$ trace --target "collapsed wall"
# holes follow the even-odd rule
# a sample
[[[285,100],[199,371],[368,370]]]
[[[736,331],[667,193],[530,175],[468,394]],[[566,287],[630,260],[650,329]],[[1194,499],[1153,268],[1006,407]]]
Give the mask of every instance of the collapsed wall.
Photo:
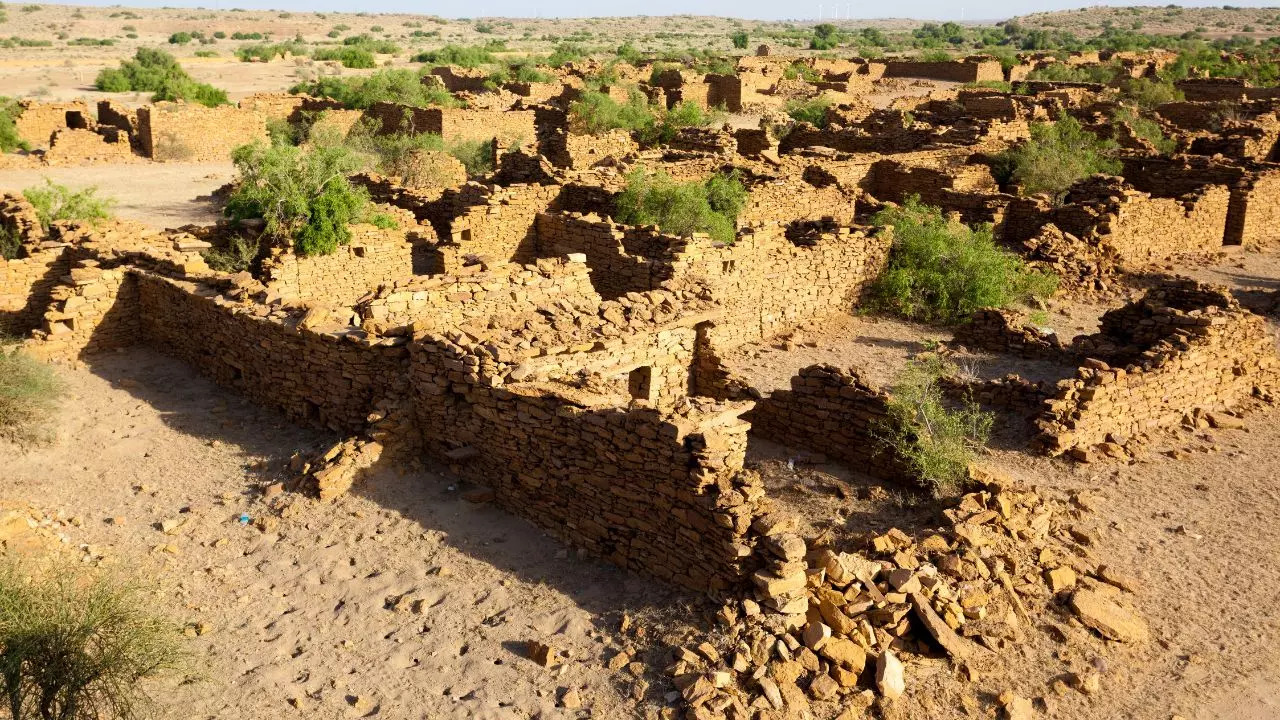
[[[1137,266],[1165,260],[1179,253],[1215,251],[1224,244],[1231,190],[1223,185],[1206,185],[1189,194],[1175,198],[1158,197],[1136,190],[1114,178],[1103,178],[1081,182],[1071,190],[1063,204],[1055,205],[1044,197],[1018,198],[1008,204],[1000,231],[1001,238],[1010,244],[1030,240],[1050,224],[1089,244],[1103,248],[1123,262]]]
[[[1093,358],[1080,368],[1076,379],[1061,381],[1036,423],[1039,433],[1034,446],[1051,455],[1068,453],[1086,460],[1097,446],[1112,455],[1131,440],[1159,428],[1174,427],[1199,414],[1228,409],[1273,383],[1280,362],[1264,319],[1241,308],[1227,291],[1187,280],[1168,283],[1149,292],[1141,301],[1107,312],[1099,335],[1078,339],[1073,344]]]

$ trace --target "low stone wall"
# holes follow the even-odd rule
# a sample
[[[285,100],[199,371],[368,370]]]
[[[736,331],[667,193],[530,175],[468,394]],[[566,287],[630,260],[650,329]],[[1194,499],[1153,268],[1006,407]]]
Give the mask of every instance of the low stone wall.
[[[1209,293],[1201,286],[1188,282],[1154,290],[1141,302],[1109,312],[1103,319],[1103,332],[1096,338],[1079,339],[1076,344],[1100,343],[1108,360],[1089,360],[1074,379],[1062,381],[1038,420],[1035,447],[1053,456],[1068,452],[1078,459],[1089,459],[1096,446],[1114,455],[1116,448],[1156,429],[1176,426],[1198,413],[1225,410],[1274,382],[1280,361],[1264,319],[1243,309],[1224,291]]]
[[[742,473],[748,425],[738,418],[751,403],[692,402],[671,410],[619,408],[612,399],[595,405],[590,394],[558,392],[554,386],[527,383],[495,388],[459,383],[437,362],[428,345],[414,346],[412,377],[423,443],[434,457],[453,461],[457,473],[491,489],[498,503],[564,541],[629,570],[699,591],[719,591],[741,584],[752,569],[748,532],[764,493],[755,476]]]
[[[103,268],[93,261],[80,261],[69,272],[69,281],[52,288],[49,293],[50,304],[42,311],[42,326],[32,331],[26,347],[34,356],[50,360],[71,360],[102,352],[130,346],[138,342],[140,335],[140,309],[138,285],[133,274],[122,268]]]
[[[368,224],[350,225],[352,237],[349,243],[339,246],[334,253],[326,255],[300,256],[290,250],[277,249],[262,263],[262,279],[271,293],[287,302],[321,301],[329,304],[350,305],[380,285],[407,278],[415,274],[415,249],[420,246],[425,253],[427,244],[434,240],[429,227],[418,226],[412,220],[402,218],[402,223],[414,227],[407,231],[402,227],[384,229]]]
[[[68,113],[78,114],[81,122],[91,117],[86,104],[78,101],[45,103],[33,100],[18,101],[19,114],[14,123],[19,138],[29,144],[32,149],[49,148],[54,131],[69,128]]]
[[[530,110],[502,110],[418,107],[379,101],[369,108],[364,115],[381,123],[382,131],[389,133],[404,130],[414,133],[427,133],[438,134],[447,142],[497,140],[501,146],[530,145],[536,141],[535,112]]]
[[[454,275],[439,275],[407,279],[385,287],[370,298],[361,301],[356,308],[365,328],[384,334],[399,334],[411,325],[420,331],[460,326],[501,314],[516,315],[550,307],[560,300],[598,304],[601,298],[592,287],[589,269],[582,255],[572,255],[562,260],[541,260],[529,265],[505,263],[467,266]]]
[[[554,257],[577,253],[583,254],[591,270],[590,281],[598,293],[607,298],[616,298],[630,292],[640,292],[654,289],[673,276],[670,261],[673,253],[685,247],[686,240],[650,229],[619,225],[592,215],[585,216],[574,213],[541,213],[537,219],[537,248],[541,255]]]
[[[691,242],[686,251],[675,253],[673,274],[674,282],[694,280],[704,284],[723,307],[723,318],[710,332],[712,343],[721,350],[770,336],[804,322],[833,312],[846,312],[854,308],[865,287],[876,278],[886,262],[893,237],[887,232],[871,235],[846,227],[809,235],[795,242],[788,238],[785,229],[776,225],[743,230],[734,245],[723,246],[706,239]]]
[[[1004,81],[1004,72],[1000,62],[996,60],[974,61],[964,60],[941,62],[895,61],[887,61],[884,77],[893,78],[920,78],[963,83],[986,81]]]
[[[1154,197],[1126,186],[1110,185],[1103,194],[1083,193],[1079,199],[1069,196],[1066,205],[1054,206],[1042,199],[1022,198],[1009,202],[1000,235],[1007,242],[1021,242],[1031,239],[1050,223],[1090,244],[1104,247],[1125,263],[1140,266],[1163,260],[1180,253],[1215,251],[1223,245],[1226,237],[1228,211],[1231,201],[1231,189],[1222,185],[1204,186],[1194,193],[1178,198]]]
[[[163,102],[140,107],[137,116],[137,134],[139,148],[143,155],[158,161],[228,161],[233,148],[259,140],[267,141],[266,117],[262,114],[229,106],[208,107],[193,104]]]
[[[0,258],[0,335],[23,336],[40,325],[45,311],[52,299],[52,291],[70,271],[70,264],[65,248],[58,248],[34,252],[23,257],[7,260]]]
[[[441,240],[432,272],[456,273],[459,269],[482,259],[503,260],[519,263],[528,263],[537,259],[536,244],[536,217],[550,209],[560,195],[560,187],[536,185],[485,186],[472,183],[455,190],[448,190],[437,201],[421,207],[419,217],[429,219]]]
[[[127,133],[112,127],[104,127],[97,131],[85,129],[60,129],[53,133],[49,148],[44,157],[44,161],[50,166],[101,163],[123,163],[137,160],[132,150],[130,139]]]
[[[805,367],[791,379],[791,390],[777,390],[758,401],[756,407],[746,417],[752,423],[751,433],[792,448],[804,449],[843,461],[858,471],[879,479],[894,482],[914,482],[914,474],[908,464],[876,439],[887,434],[887,394],[865,382],[855,370],[844,371],[826,363]]]

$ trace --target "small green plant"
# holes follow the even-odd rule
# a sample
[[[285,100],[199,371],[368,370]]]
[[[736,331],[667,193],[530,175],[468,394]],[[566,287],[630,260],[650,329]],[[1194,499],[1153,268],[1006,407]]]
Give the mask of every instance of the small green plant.
[[[61,387],[49,366],[21,352],[16,348],[7,348],[0,342],[0,438],[22,443],[38,441],[47,438],[52,414],[61,392]],[[0,620],[0,658],[4,657],[3,624]]]
[[[665,232],[680,235],[686,235],[697,232],[706,233],[719,242],[732,243],[736,236],[735,222],[745,202],[746,192],[736,172],[726,175],[716,175],[704,182],[677,183],[663,172],[649,173],[637,168],[627,176],[627,185],[616,201],[616,217],[619,222],[634,225],[656,225]]]
[[[413,62],[425,63],[433,66],[444,65],[451,65],[472,68],[497,62],[492,53],[482,47],[470,47],[458,46],[450,44],[445,46],[439,50],[419,53],[412,58]]]
[[[171,34],[168,40],[169,44],[185,45],[189,43],[193,40],[193,35],[189,32],[182,31],[184,32],[178,32]]]
[[[45,185],[29,187],[23,190],[24,197],[35,209],[41,226],[47,230],[52,222],[65,220],[95,223],[111,217],[111,211],[114,201],[97,197],[97,186],[91,186],[75,192],[66,186],[53,183],[49,178],[45,178]]]
[[[178,668],[183,658],[177,628],[146,611],[147,596],[138,587],[100,576],[92,576],[68,567],[30,573],[10,562],[0,568],[0,679],[13,720],[96,720],[107,717],[131,720],[144,717],[151,702],[138,683]]]
[[[976,89],[989,89],[1007,93],[1012,93],[1012,84],[1006,81],[988,80],[967,83],[961,87]]]
[[[656,123],[654,112],[644,97],[639,92],[633,92],[626,103],[620,103],[603,93],[594,91],[585,91],[578,101],[571,102],[569,114],[570,124],[575,132],[597,135],[616,129],[639,131],[655,127]]]
[[[1108,154],[1116,149],[1115,142],[1102,140],[1084,129],[1077,120],[1070,116],[1065,116],[1056,122],[1032,124],[1030,140],[998,155],[993,166],[993,172],[1002,183],[1012,182],[1021,186],[1026,194],[1047,193],[1059,200],[1071,185],[1082,179],[1099,173],[1114,174],[1120,171],[1122,165]]]
[[[1138,78],[1125,81],[1122,86],[1122,92],[1128,98],[1144,109],[1152,109],[1161,104],[1185,100],[1185,95],[1170,82],[1145,78]]]
[[[4,225],[0,225],[0,259],[11,260],[20,256],[22,244],[21,238],[15,229]]]
[[[906,460],[935,497],[949,497],[960,491],[968,475],[968,468],[976,453],[988,441],[994,417],[970,401],[955,410],[946,406],[939,382],[942,377],[953,373],[956,369],[936,355],[922,355],[912,360],[898,376],[890,390],[887,404],[888,416],[877,432],[880,440],[896,454]]]
[[[828,120],[827,112],[831,104],[831,100],[823,95],[809,100],[793,100],[788,102],[785,107],[786,114],[797,122],[808,122],[819,128],[827,128]]]
[[[1021,257],[996,247],[990,225],[974,228],[943,216],[938,208],[924,205],[912,196],[902,206],[881,211],[873,220],[878,227],[893,227],[893,242],[887,267],[871,287],[872,306],[916,320],[952,324],[962,321],[977,310],[990,307],[1005,308],[1030,299],[1048,297],[1057,289],[1056,276],[1028,269]]]
[[[339,61],[345,68],[358,69],[371,69],[377,66],[376,59],[372,53],[360,47],[343,47],[335,48],[317,49],[312,56],[315,61]]]
[[[230,239],[225,247],[214,247],[203,251],[202,255],[208,266],[218,272],[235,273],[250,270],[259,253],[259,243],[255,240],[237,236]]]
[[[730,39],[734,48],[739,49],[744,49],[748,46],[749,39],[748,34],[744,31],[740,30],[730,34]]]
[[[468,177],[482,177],[492,172],[494,168],[494,159],[493,146],[491,142],[480,140],[474,141],[458,141],[448,144],[447,151],[466,166]]]
[[[822,81],[822,76],[811,67],[801,62],[793,62],[784,69],[783,75],[784,79],[793,80],[799,78],[811,83]]]
[[[1112,117],[1113,122],[1128,124],[1137,137],[1147,140],[1162,154],[1168,154],[1173,152],[1177,145],[1176,141],[1166,136],[1161,127],[1156,121],[1142,116],[1129,108],[1121,107],[1115,111]]]

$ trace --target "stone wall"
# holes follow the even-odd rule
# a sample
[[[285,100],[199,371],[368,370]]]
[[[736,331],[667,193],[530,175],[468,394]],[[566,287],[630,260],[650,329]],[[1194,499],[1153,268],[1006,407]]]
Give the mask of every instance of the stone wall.
[[[1049,223],[1091,244],[1106,248],[1123,262],[1139,266],[1163,260],[1180,253],[1214,251],[1223,245],[1226,235],[1228,211],[1231,200],[1231,190],[1223,185],[1205,185],[1195,192],[1178,198],[1161,198],[1104,180],[1095,188],[1069,195],[1065,204],[1055,207],[1042,198],[1018,198],[1008,205],[1000,233],[1005,242],[1021,242],[1030,239]]]
[[[138,342],[140,329],[140,311],[138,287],[135,276],[123,268],[102,268],[93,260],[80,260],[68,273],[69,280],[49,290],[49,305],[42,311],[42,326],[33,330],[26,348],[37,357],[52,360],[69,360],[133,345]]]
[[[601,299],[591,285],[590,272],[583,255],[571,255],[567,259],[538,261],[530,266],[511,263],[477,264],[460,269],[457,274],[414,277],[386,286],[372,296],[361,301],[357,307],[364,328],[384,335],[404,333],[410,324],[420,331],[457,326],[502,314],[513,315],[549,308],[559,300],[598,304]]]
[[[855,370],[843,371],[826,363],[805,367],[791,379],[791,390],[777,390],[758,401],[756,407],[747,415],[752,433],[791,448],[806,449],[844,462],[858,471],[881,480],[912,483],[916,476],[906,462],[875,438],[885,436],[888,419],[886,393],[867,384]]]
[[[673,257],[673,281],[696,281],[705,285],[723,306],[723,316],[708,333],[713,344],[721,350],[775,335],[800,323],[832,313],[851,311],[865,288],[882,270],[893,239],[888,231],[872,235],[849,228],[835,228],[792,240],[781,226],[743,229],[734,245],[725,246],[697,237]]]
[[[44,161],[50,166],[87,164],[94,163],[122,163],[135,161],[137,157],[133,154],[129,134],[114,127],[102,127],[98,130],[80,129],[59,129],[53,133],[48,151],[44,154]]]
[[[1084,348],[1094,345],[1093,359],[1080,368],[1075,379],[1061,381],[1037,422],[1040,433],[1034,445],[1052,456],[1068,452],[1078,459],[1088,459],[1097,446],[1108,454],[1155,429],[1177,426],[1200,414],[1229,408],[1274,382],[1278,365],[1275,344],[1263,318],[1240,308],[1225,290],[1216,291],[1186,280],[1153,290],[1142,301],[1106,313],[1099,336],[1076,340]]]
[[[626,569],[699,591],[718,591],[740,584],[751,570],[748,531],[763,493],[755,476],[742,473],[748,425],[738,418],[751,403],[688,402],[671,410],[618,408],[613,399],[599,400],[591,394],[562,391],[545,384],[519,384],[496,388],[459,383],[428,344],[413,346],[412,380],[424,443],[430,454],[450,462],[457,473],[491,489],[498,503],[564,541]]]
[[[382,399],[405,394],[407,352],[404,346],[365,341],[342,332],[320,332],[299,327],[300,312],[277,311],[275,315],[261,316],[253,305],[243,306],[190,282],[139,273],[140,339],[158,350],[177,357],[214,380],[268,406],[277,408],[293,419],[347,433],[365,427],[369,413]]]
[[[541,213],[537,219],[537,251],[544,257],[564,256],[573,253],[583,254],[590,269],[590,281],[599,294],[607,298],[616,298],[630,292],[640,292],[654,289],[672,277],[670,258],[674,252],[684,248],[686,241],[677,237],[663,234],[653,229],[619,225],[594,215],[585,216],[575,213]]]
[[[419,107],[387,102],[377,102],[365,112],[365,116],[380,122],[383,132],[390,133],[404,129],[410,132],[439,134],[446,142],[491,141],[496,138],[503,147],[515,145],[530,145],[536,141],[535,112],[530,110],[503,110]]]
[[[0,336],[7,335],[21,337],[40,325],[45,311],[52,299],[52,291],[70,271],[70,264],[64,247],[28,253],[23,257],[7,260],[0,257]]]
[[[45,103],[32,100],[23,100],[18,102],[20,113],[15,121],[16,130],[19,138],[29,144],[32,149],[48,148],[54,131],[69,128],[68,113],[78,113],[82,121],[91,118],[87,104],[78,101]]]
[[[229,106],[207,107],[195,104],[164,102],[138,108],[137,134],[140,153],[157,161],[228,161],[233,148],[259,140],[268,140],[265,115]]]
[[[550,209],[560,195],[560,187],[536,185],[486,186],[472,183],[455,190],[446,191],[438,201],[422,207],[419,217],[429,219],[440,239],[430,272],[456,273],[459,269],[482,259],[503,260],[519,263],[528,263],[536,260],[536,217]]]
[[[999,60],[931,62],[907,61],[887,61],[884,77],[893,78],[904,78],[911,77],[963,83],[986,81],[1004,81],[1003,69]]]
[[[301,256],[289,249],[273,249],[271,256],[263,261],[261,276],[270,293],[287,302],[321,301],[328,304],[349,305],[382,284],[404,279],[415,274],[415,253],[424,254],[428,243],[434,239],[429,227],[421,227],[409,221],[410,230],[400,227],[385,229],[362,223],[350,226],[352,239],[328,255]]]

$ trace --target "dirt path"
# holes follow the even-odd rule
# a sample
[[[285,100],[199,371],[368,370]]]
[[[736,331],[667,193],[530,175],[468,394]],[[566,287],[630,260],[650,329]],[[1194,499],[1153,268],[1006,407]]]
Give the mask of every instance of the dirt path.
[[[187,224],[207,224],[216,221],[220,214],[219,208],[206,198],[212,191],[233,179],[235,172],[232,163],[142,163],[122,165],[98,165],[82,167],[61,167],[15,170],[0,170],[0,191],[20,191],[25,188],[42,184],[45,179],[76,189],[97,185],[99,196],[116,200],[115,212],[119,217],[136,220],[160,230]]]

